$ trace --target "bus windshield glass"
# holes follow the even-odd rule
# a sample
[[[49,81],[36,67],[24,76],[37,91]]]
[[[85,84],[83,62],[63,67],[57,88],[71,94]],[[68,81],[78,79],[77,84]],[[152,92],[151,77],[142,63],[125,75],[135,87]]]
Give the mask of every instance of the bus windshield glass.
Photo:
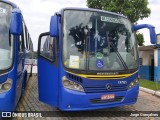
[[[0,70],[2,70],[6,69],[10,67],[12,63],[12,58],[13,54],[12,51],[13,45],[12,42],[10,46],[9,42],[9,35],[10,19],[12,7],[11,5],[1,2],[0,3]]]
[[[132,27],[130,21],[126,18],[119,15],[111,14],[112,13],[98,12],[87,11],[71,10],[66,10],[65,9],[64,14],[63,35],[64,33],[63,42],[63,63],[66,68],[73,69],[81,70],[108,71],[124,70],[137,69],[138,65],[137,60],[137,44],[136,44],[134,32],[132,31]]]

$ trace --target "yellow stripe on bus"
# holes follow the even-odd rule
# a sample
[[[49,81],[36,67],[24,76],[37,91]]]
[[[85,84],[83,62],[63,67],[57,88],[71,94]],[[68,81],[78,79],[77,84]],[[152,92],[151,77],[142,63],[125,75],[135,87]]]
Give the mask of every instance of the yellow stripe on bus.
[[[98,79],[106,80],[107,79],[117,79],[126,78],[138,72],[138,70],[135,72],[130,74],[116,75],[89,75],[81,74],[77,74],[67,71],[65,72],[67,72],[74,75],[85,78],[93,79],[97,80]]]

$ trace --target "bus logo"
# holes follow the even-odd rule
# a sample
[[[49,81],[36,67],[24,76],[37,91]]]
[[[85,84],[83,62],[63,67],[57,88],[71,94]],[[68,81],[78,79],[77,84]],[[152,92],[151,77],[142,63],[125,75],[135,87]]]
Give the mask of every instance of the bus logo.
[[[106,87],[107,90],[111,90],[112,89],[112,85],[111,84],[107,84]]]

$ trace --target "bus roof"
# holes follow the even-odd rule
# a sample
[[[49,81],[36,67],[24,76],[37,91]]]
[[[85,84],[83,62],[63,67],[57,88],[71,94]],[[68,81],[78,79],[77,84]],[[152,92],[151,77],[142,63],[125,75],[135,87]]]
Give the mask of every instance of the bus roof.
[[[96,9],[90,8],[85,8],[71,7],[65,7],[67,8],[63,8],[60,10],[61,11],[57,13],[59,14],[63,14],[61,13],[65,10],[76,10],[87,11],[98,12],[107,13],[119,16],[126,18],[127,18],[127,17],[121,14],[115,13],[116,12],[111,12],[103,10]]]
[[[9,4],[14,8],[19,8],[16,4],[8,0],[1,0],[0,2],[3,2]]]

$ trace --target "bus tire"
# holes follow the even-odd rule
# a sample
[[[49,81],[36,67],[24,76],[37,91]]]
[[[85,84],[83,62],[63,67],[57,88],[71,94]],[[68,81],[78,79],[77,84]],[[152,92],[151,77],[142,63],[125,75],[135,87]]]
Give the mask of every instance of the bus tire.
[[[28,77],[32,77],[32,73],[33,65],[31,65],[30,76]]]
[[[24,79],[22,87],[23,90],[25,90],[27,81],[27,73],[25,73]]]

